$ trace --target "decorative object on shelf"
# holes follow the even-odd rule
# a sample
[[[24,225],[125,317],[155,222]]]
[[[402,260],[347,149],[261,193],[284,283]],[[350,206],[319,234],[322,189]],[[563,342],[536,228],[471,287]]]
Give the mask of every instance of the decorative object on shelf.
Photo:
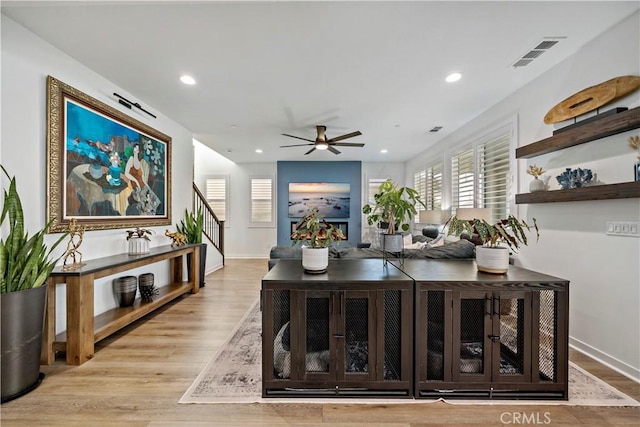
[[[70,221],[68,229],[68,233],[70,237],[65,254],[63,256],[63,270],[68,271],[77,269],[86,264],[82,262],[82,254],[78,249],[83,240],[83,236],[86,228],[78,225],[75,218]],[[72,264],[66,264],[70,257]]]
[[[135,300],[138,285],[136,276],[123,276],[113,280],[113,291],[116,302],[120,307],[128,307],[132,306]]]
[[[640,88],[640,77],[636,76],[620,76],[582,90],[567,98],[552,108],[544,117],[544,123],[549,124],[556,123],[573,118],[586,113],[597,109],[631,93]]]
[[[187,244],[187,242],[186,237],[182,234],[178,232],[169,232],[169,230],[165,230],[165,236],[169,237],[172,241],[171,246],[182,246],[186,244]]]
[[[153,234],[153,231],[149,229],[142,229],[138,227],[134,230],[127,230],[128,252],[131,255],[145,254],[150,252],[149,245],[150,239],[148,235]]]
[[[302,242],[302,265],[305,272],[313,274],[319,274],[327,271],[328,261],[328,249],[334,242],[344,240],[344,235],[342,230],[327,222],[319,213],[318,208],[312,208],[295,224],[295,229],[291,235],[292,245]]]
[[[634,167],[634,181],[640,181],[640,136],[633,136],[628,139],[629,145],[632,149],[638,152],[638,156],[637,157],[638,161],[635,162]]]
[[[420,198],[420,194],[414,189],[407,187],[400,187],[390,179],[388,179],[381,184],[377,192],[374,196],[374,203],[363,206],[362,211],[367,217],[367,221],[370,226],[384,221],[387,225],[387,229],[383,236],[381,236],[382,248],[383,252],[392,252],[397,253],[403,250],[403,237],[401,233],[396,233],[397,230],[409,231],[411,221],[417,214],[416,204],[421,204],[426,210],[426,206]],[[386,266],[386,257],[383,262]]]
[[[545,182],[538,178],[546,172],[543,168],[534,164],[529,166],[527,173],[533,176],[534,180],[530,182],[529,187],[530,192],[546,191],[546,187]]]
[[[153,273],[144,273],[138,276],[138,285],[141,297],[141,302],[147,302],[152,301],[159,293],[159,289],[155,288],[154,281],[154,277]]]
[[[585,187],[590,183],[593,178],[592,170],[588,169],[577,168],[577,169],[566,168],[566,170],[556,177],[557,181],[561,186],[563,190]]]
[[[466,232],[471,235],[477,235],[483,246],[476,246],[476,263],[479,271],[497,274],[503,274],[508,271],[509,263],[509,250],[517,251],[523,245],[528,245],[528,240],[525,231],[536,230],[536,242],[539,238],[539,231],[535,217],[531,225],[522,220],[517,219],[514,215],[510,215],[505,219],[500,220],[493,226],[484,219],[475,218],[471,219],[463,219],[453,216],[448,223],[448,234],[459,235]]]

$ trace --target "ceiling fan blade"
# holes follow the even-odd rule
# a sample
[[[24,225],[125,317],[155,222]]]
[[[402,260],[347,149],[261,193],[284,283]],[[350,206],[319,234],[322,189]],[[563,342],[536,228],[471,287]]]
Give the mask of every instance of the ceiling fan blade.
[[[365,144],[363,143],[330,143],[330,145],[339,146],[358,147],[364,147]]]
[[[342,153],[341,152],[333,147],[333,146],[330,145],[326,148],[330,151],[337,155],[338,154]]]
[[[315,143],[315,140],[313,140],[296,136],[287,134],[281,134],[281,135],[294,138],[303,140],[308,141],[314,143]]]
[[[303,146],[315,145],[315,143],[310,143],[312,144],[298,144],[288,145],[280,146],[280,148],[292,147]]]
[[[311,153],[316,150],[315,146],[314,148],[311,149],[307,152],[303,154],[307,155]]]
[[[339,141],[353,137],[361,135],[361,133],[360,131],[356,131],[354,132],[336,137],[332,138],[327,140],[327,142],[335,142]]]

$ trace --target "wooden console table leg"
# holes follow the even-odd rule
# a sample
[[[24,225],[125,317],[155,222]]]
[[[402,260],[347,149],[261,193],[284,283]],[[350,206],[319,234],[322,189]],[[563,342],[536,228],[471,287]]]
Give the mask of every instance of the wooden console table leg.
[[[56,307],[56,289],[57,283],[55,279],[50,278],[45,286],[48,286],[45,307],[45,314],[40,361],[40,364],[45,365],[51,365],[55,360],[55,354],[53,350],[53,343],[55,339]]]
[[[80,365],[94,357],[94,274],[89,274],[79,277],[70,275],[67,279],[67,325],[66,362],[70,365]]]

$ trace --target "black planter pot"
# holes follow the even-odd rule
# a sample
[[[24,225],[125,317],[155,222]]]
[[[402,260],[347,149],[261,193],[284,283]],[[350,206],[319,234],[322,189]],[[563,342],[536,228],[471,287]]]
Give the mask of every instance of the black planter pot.
[[[41,350],[47,287],[41,287],[15,292],[0,295],[1,309],[1,354],[0,358],[1,372],[1,399],[2,403],[15,399],[35,389],[41,382],[44,377],[40,372],[40,356]]]
[[[199,287],[205,287],[205,279],[204,281],[205,276],[206,262],[207,244],[203,242],[200,246],[199,263]],[[190,272],[191,258],[192,258],[191,254],[187,254],[187,268]],[[190,276],[188,280],[191,280]]]

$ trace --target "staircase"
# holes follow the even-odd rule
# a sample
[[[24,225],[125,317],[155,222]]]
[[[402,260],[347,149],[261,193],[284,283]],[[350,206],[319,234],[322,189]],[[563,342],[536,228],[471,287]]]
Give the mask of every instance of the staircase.
[[[195,183],[193,183],[193,211],[196,212],[201,208],[203,213],[203,233],[218,251],[222,256],[222,263],[224,266],[224,221],[219,220],[202,194]]]

